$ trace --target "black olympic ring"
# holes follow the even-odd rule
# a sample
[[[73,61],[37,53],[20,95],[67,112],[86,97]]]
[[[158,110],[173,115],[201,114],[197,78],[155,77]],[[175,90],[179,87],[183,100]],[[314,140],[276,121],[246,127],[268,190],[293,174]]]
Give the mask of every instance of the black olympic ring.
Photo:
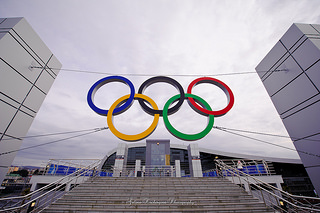
[[[179,109],[183,103],[185,98],[185,94],[183,88],[180,83],[173,79],[165,76],[157,76],[149,79],[144,82],[143,83],[140,87],[138,91],[138,94],[142,94],[148,86],[158,82],[163,82],[168,83],[172,85],[177,89],[179,90],[180,96],[180,97],[177,103],[172,107],[168,109],[168,115],[170,115],[174,113],[179,110]],[[151,115],[158,114],[161,116],[163,115],[163,110],[156,110],[151,108],[147,105],[143,99],[138,99],[139,102],[144,111]]]

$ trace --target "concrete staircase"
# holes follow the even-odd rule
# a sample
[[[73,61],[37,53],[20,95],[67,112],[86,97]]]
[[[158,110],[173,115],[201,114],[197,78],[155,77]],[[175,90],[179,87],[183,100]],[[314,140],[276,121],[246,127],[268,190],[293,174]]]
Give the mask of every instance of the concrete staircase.
[[[208,178],[168,178],[163,177],[159,178],[149,177],[127,178],[97,177],[82,184],[66,194],[50,206],[44,212],[51,213],[96,212],[274,212],[269,208],[265,207],[265,205],[246,193],[244,190],[225,179],[208,177]]]

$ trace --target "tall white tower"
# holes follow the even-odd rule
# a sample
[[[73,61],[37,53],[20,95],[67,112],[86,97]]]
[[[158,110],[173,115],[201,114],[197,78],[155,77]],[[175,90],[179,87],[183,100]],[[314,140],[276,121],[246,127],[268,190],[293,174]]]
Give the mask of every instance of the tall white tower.
[[[293,24],[289,29],[259,64],[256,69],[265,87],[289,134],[296,148],[312,182],[318,194],[320,194],[320,25],[308,24]]]
[[[2,182],[16,155],[16,152],[9,153],[10,151],[19,149],[22,143],[22,137],[26,136],[32,122],[36,115],[50,88],[57,76],[59,70],[48,68],[51,67],[60,69],[62,65],[52,53],[24,18],[0,18],[0,154],[0,184]],[[41,69],[32,69],[31,66],[40,67],[44,67]]]

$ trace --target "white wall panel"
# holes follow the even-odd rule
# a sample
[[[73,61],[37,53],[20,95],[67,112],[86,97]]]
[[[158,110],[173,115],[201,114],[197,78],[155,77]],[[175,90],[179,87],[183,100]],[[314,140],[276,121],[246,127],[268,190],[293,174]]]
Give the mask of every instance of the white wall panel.
[[[311,38],[310,40],[319,50],[320,48],[320,34],[319,37],[315,38]]]
[[[0,102],[2,102],[8,105],[10,105],[10,107],[17,108],[20,106],[19,102],[17,102],[8,96],[4,93],[1,93],[2,91],[0,90],[1,91],[0,93]],[[0,109],[1,110],[2,110],[1,106]]]
[[[314,29],[315,27],[315,29],[319,34],[320,32],[320,25],[319,24],[317,25],[311,24]]]
[[[281,41],[287,49],[291,49],[298,40],[303,36],[304,36],[304,33],[300,31],[298,27],[296,25],[292,25],[288,30],[283,36],[280,40],[282,40]]]
[[[260,62],[258,66],[257,65],[257,70],[262,71],[267,71],[271,69],[282,57],[285,58],[286,50],[280,42],[277,42],[276,44],[268,54],[266,55],[264,60]],[[260,77],[261,78],[269,73],[263,72],[258,72],[258,74]],[[272,51],[272,55],[271,53]]]
[[[30,127],[33,120],[33,118],[20,111],[19,110],[17,114],[14,118],[11,125],[9,127],[7,131],[7,134],[16,136],[17,137],[24,137],[27,133]]]
[[[0,30],[2,28],[10,29],[14,26],[20,21],[21,21],[22,18],[18,18],[20,17],[16,18],[2,18],[5,19],[3,22],[1,20],[0,24],[1,22],[0,26]]]
[[[309,39],[303,43],[292,55],[302,68],[305,70],[313,64],[318,60],[320,59],[320,50],[315,46],[313,42],[312,43]]]
[[[0,82],[0,91],[10,97],[14,99],[20,103],[23,101],[28,92],[32,86],[30,82],[29,82],[24,78],[16,72],[10,68],[7,64],[0,60],[0,77],[1,75]]]
[[[302,74],[296,79],[291,83],[286,86],[274,95],[271,98],[273,102],[277,107],[276,108],[279,114],[281,114],[293,107],[305,101],[311,97],[317,94],[318,94],[318,92],[315,88],[310,82],[306,75]],[[302,89],[296,85],[304,85],[304,88]],[[282,101],[285,100],[287,101]]]
[[[316,35],[320,33],[316,31],[317,30],[313,28],[312,25],[308,24],[300,24],[299,23],[295,24],[296,26],[302,33],[312,35]]]
[[[17,110],[9,105],[1,101],[0,102],[0,110],[1,114],[0,129],[0,133],[3,133],[11,121],[13,117],[13,115]],[[2,151],[1,148],[0,151]]]
[[[60,70],[58,69],[60,69],[62,65],[54,55],[53,55],[48,63],[48,64],[47,66],[51,68],[56,68],[52,70],[53,74],[54,72],[56,76],[58,74]]]
[[[318,178],[319,176],[319,169],[320,171],[319,167],[309,167],[311,168],[306,168],[306,172],[307,171],[315,189],[319,189],[320,187],[320,178]]]
[[[318,102],[298,112],[297,112],[293,115],[284,119],[283,122],[290,136],[296,138],[301,138],[309,136],[320,132],[320,126],[319,122],[320,122],[319,116],[320,108],[320,102]],[[315,149],[314,152],[320,152],[320,150]]]
[[[319,87],[320,83],[320,61],[319,61],[311,67],[306,71],[307,74],[310,78],[313,83],[318,86],[318,89],[320,89]]]
[[[315,148],[316,149],[320,150],[320,142],[319,144],[320,139],[320,135],[316,135],[316,136],[311,137],[297,141],[294,142],[294,144],[297,150],[302,150],[307,153],[312,153],[310,154],[301,153],[300,154],[301,159],[305,162],[304,165],[305,167],[309,167],[320,166],[320,158],[311,154],[314,153]]]
[[[0,41],[1,48],[0,49],[0,57],[8,64],[16,70],[24,77],[28,79],[29,81],[34,82],[37,78],[40,73],[41,69],[33,69],[32,71],[28,69],[31,64],[35,60],[29,53],[25,51],[21,45],[16,42],[14,38],[10,35],[8,35],[4,37]]]
[[[14,28],[14,30],[18,35],[22,35],[23,34],[22,40],[24,41],[24,47],[28,49],[29,51],[29,46],[33,52],[41,58],[44,63],[49,60],[52,54],[45,44],[40,38],[38,35],[32,28],[27,21],[23,18]]]
[[[275,72],[272,74],[266,79],[263,82],[267,91],[269,95],[270,96],[274,95],[277,92],[283,87],[299,76],[303,71],[299,68],[294,60],[290,57],[282,64],[282,67],[287,69],[289,71]]]
[[[55,80],[53,76],[52,76],[53,74],[50,75],[47,70],[43,70],[43,71],[40,76],[36,83],[36,86],[42,90],[43,92],[48,93],[48,92],[51,87],[54,80]]]
[[[38,111],[41,105],[45,98],[45,94],[35,87],[33,87],[27,97],[27,98],[24,103],[25,106],[30,108],[35,111]]]

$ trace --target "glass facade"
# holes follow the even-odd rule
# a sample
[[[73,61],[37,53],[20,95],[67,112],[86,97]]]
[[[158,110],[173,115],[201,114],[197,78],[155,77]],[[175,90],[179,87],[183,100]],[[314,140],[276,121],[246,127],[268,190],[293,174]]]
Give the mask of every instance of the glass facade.
[[[146,140],[146,154],[145,152],[146,157],[146,161],[145,165],[148,166],[169,166],[170,162],[170,140],[162,140],[158,139],[160,140]]]
[[[298,165],[298,164],[276,163],[275,162],[273,163],[274,169],[276,174],[281,174],[284,182],[282,185],[282,188],[292,194],[297,195],[311,196],[315,196],[315,191],[310,179],[307,174],[306,170],[302,164]]]
[[[181,177],[182,176],[184,176],[190,174],[189,166],[188,155],[188,151],[186,150],[174,148],[171,148],[170,151],[170,165],[175,165],[175,160],[180,160]]]
[[[175,164],[175,160],[180,160],[180,163],[182,176],[189,174],[190,174],[189,167],[188,156],[188,154],[187,150],[172,148],[170,148],[170,165],[174,166]],[[145,165],[146,155],[146,147],[134,147],[128,149],[127,164],[127,166],[134,166],[136,160],[141,160],[141,165]],[[106,171],[111,171],[111,170],[114,165],[115,161],[116,153],[114,153],[108,157],[101,168]]]
[[[129,148],[128,151],[127,162],[127,166],[132,165],[132,166],[135,165],[135,161],[137,160],[141,160],[141,165],[145,165],[146,155],[146,147],[135,147],[133,148]]]
[[[214,160],[217,158],[220,159],[234,159],[234,158],[218,155],[216,155],[208,153],[200,152],[200,156],[202,169],[204,171],[214,169],[216,168]]]
[[[165,144],[161,144],[162,143],[158,144],[151,144],[151,165],[165,165]]]
[[[114,166],[115,162],[116,154],[116,152],[114,153],[108,157],[106,161],[104,163],[102,167],[102,170],[107,171],[111,171],[113,166]]]

